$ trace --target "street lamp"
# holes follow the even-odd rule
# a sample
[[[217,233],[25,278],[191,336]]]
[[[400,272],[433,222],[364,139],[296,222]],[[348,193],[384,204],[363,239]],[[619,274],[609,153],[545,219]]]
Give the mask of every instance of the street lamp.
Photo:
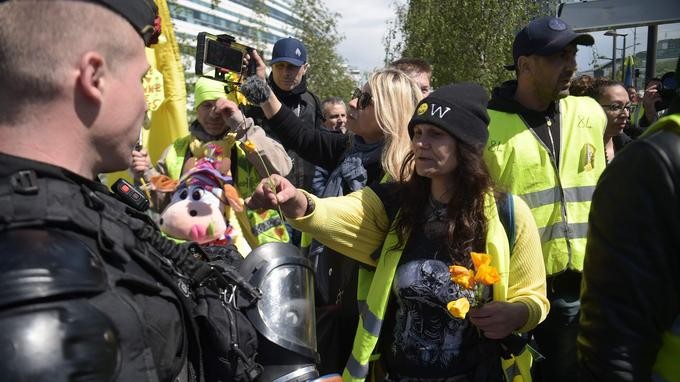
[[[612,62],[612,71],[611,78],[613,81],[615,76],[616,70],[616,37],[621,36],[623,37],[622,64],[625,59],[626,38],[627,34],[622,34],[618,33],[614,30],[609,30],[604,33],[605,36],[611,36],[613,39]],[[625,72],[624,74],[622,70],[622,81],[624,80]]]

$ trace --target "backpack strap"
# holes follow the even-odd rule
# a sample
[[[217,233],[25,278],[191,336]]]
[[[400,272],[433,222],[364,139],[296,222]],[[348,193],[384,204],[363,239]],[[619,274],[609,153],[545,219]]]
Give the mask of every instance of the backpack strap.
[[[496,204],[500,220],[505,230],[510,247],[510,255],[511,257],[516,241],[515,223],[514,214],[514,203],[512,193],[503,193],[498,197],[496,199]]]

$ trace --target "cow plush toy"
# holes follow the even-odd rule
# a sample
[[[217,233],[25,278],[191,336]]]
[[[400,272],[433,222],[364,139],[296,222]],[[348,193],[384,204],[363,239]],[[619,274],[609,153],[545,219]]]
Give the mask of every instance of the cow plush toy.
[[[173,239],[193,241],[205,246],[225,246],[233,243],[242,254],[249,253],[251,248],[243,234],[242,225],[249,229],[249,225],[242,200],[233,186],[232,178],[229,173],[230,159],[222,157],[223,147],[209,143],[202,147],[204,156],[197,160],[190,158],[184,168],[188,169],[179,181],[172,181],[163,176],[152,180],[156,191],[173,192],[169,203],[160,215],[160,230]]]

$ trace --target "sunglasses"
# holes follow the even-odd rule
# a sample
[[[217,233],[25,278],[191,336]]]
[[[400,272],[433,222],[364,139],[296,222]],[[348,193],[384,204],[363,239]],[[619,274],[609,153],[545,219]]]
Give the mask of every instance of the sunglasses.
[[[370,105],[372,104],[372,97],[370,93],[364,92],[360,89],[358,88],[353,91],[353,92],[351,96],[351,99],[357,99],[357,109],[361,110],[366,108]]]
[[[624,110],[624,109],[631,113],[632,106],[631,102],[626,104],[615,104],[601,105],[603,108],[613,112],[620,113]]]

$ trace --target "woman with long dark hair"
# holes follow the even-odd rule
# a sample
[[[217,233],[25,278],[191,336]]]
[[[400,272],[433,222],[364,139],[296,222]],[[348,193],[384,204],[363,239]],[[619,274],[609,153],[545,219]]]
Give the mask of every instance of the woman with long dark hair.
[[[343,374],[344,380],[363,380],[369,377],[369,361],[375,360],[374,353],[381,354],[371,379],[397,381],[487,381],[512,380],[517,374],[529,378],[530,356],[520,335],[532,329],[545,318],[548,310],[545,286],[545,272],[537,228],[528,207],[517,197],[495,192],[481,153],[488,137],[487,97],[483,89],[474,83],[444,86],[421,101],[408,126],[412,147],[402,166],[399,182],[378,184],[342,197],[319,199],[295,188],[282,177],[275,176],[261,183],[248,204],[253,208],[280,208],[294,226],[311,234],[329,247],[374,269],[371,283],[359,286],[361,318],[351,354]],[[479,278],[482,266],[491,267],[500,275],[492,287],[478,284],[475,288],[457,278],[454,271],[474,267]],[[473,307],[467,315],[461,315],[456,303],[463,300]]]

